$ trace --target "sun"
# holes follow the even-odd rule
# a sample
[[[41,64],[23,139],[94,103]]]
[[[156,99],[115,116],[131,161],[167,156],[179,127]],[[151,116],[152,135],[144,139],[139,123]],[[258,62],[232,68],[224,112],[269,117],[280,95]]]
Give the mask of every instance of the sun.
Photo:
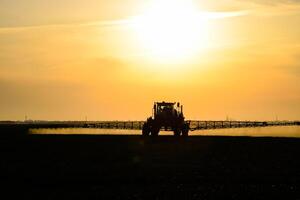
[[[204,19],[200,17],[199,12],[191,1],[185,0],[159,0],[153,2],[143,14],[134,18],[134,29],[137,35],[139,42],[147,53],[158,60],[169,61],[178,61],[195,55],[205,44],[207,36],[206,35],[206,23]]]

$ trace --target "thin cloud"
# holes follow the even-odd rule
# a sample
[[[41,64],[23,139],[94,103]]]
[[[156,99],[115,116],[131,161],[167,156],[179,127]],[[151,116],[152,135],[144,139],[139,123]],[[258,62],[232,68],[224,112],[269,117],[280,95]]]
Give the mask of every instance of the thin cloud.
[[[133,21],[134,17],[128,17],[130,18],[115,20],[110,20],[96,21],[83,23],[55,24],[40,25],[24,26],[2,27],[0,27],[0,33],[7,33],[11,32],[24,31],[32,29],[53,28],[70,28],[86,26],[110,27],[115,26],[129,25],[135,22]],[[243,16],[249,14],[249,11],[245,10],[240,10],[242,11],[232,11],[226,12],[218,11],[214,12],[204,11],[199,12],[199,16],[209,19],[219,19],[236,17]]]
[[[201,15],[210,19],[219,19],[226,18],[237,17],[247,15],[249,14],[249,11],[247,10],[243,10],[239,11],[223,12],[201,12]]]
[[[279,16],[300,14],[300,0],[252,0],[244,1],[239,0],[235,1],[238,2],[242,8],[247,9],[251,11],[251,15],[268,16]]]
[[[293,4],[300,4],[300,0],[249,0],[246,2],[251,2],[259,4],[272,6],[286,4],[290,5]]]
[[[225,12],[219,11],[214,12],[208,11],[203,11],[199,12],[199,17],[203,18],[212,19],[220,19],[227,18],[238,17],[243,16],[249,14],[249,11],[247,10],[241,10],[237,11],[227,11],[229,12],[223,11]],[[88,25],[107,26],[129,25],[135,23],[135,20],[133,20],[139,16],[135,16],[125,19],[118,20],[104,21],[91,23],[85,24]]]

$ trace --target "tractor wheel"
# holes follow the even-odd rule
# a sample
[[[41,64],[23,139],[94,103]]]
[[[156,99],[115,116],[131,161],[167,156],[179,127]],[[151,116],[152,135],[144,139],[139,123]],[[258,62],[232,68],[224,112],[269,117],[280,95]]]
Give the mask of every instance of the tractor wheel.
[[[148,123],[147,122],[143,124],[142,131],[142,135],[145,136],[149,136],[150,135],[150,131],[151,131]]]
[[[158,136],[160,129],[160,128],[161,127],[157,126],[154,125],[151,130],[151,136]]]
[[[177,136],[175,137],[180,136],[181,132],[180,128],[177,128],[177,127],[173,129],[174,133],[174,136]]]
[[[188,136],[189,130],[189,124],[185,123],[184,125],[183,123],[182,132],[182,136]]]

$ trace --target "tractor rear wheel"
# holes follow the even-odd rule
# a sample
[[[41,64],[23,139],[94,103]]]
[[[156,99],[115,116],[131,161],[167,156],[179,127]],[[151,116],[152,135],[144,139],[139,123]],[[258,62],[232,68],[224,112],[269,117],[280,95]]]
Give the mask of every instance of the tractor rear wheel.
[[[188,123],[184,123],[182,129],[182,136],[188,136],[189,130],[189,124]]]
[[[158,135],[160,131],[160,127],[156,125],[154,125],[153,127],[152,125],[151,132],[151,136],[158,136]]]
[[[150,128],[149,124],[147,122],[143,124],[142,131],[142,135],[145,136],[149,136],[150,134],[151,129]]]
[[[180,128],[177,128],[177,127],[173,129],[174,135],[175,136],[180,136],[181,132]]]

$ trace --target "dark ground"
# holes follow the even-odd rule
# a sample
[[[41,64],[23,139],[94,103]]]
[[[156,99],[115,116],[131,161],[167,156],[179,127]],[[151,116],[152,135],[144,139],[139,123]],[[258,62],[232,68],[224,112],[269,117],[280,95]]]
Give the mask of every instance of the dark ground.
[[[226,198],[235,199],[270,199],[274,198],[289,199],[300,199],[300,139],[276,138],[220,137],[201,137],[176,138],[169,136],[144,139],[140,136],[68,135],[26,135],[23,128],[10,126],[12,127],[0,127],[0,154],[1,158],[0,167],[0,177],[2,184],[2,194],[8,194],[12,197],[22,197],[22,199],[171,199],[222,199]]]

